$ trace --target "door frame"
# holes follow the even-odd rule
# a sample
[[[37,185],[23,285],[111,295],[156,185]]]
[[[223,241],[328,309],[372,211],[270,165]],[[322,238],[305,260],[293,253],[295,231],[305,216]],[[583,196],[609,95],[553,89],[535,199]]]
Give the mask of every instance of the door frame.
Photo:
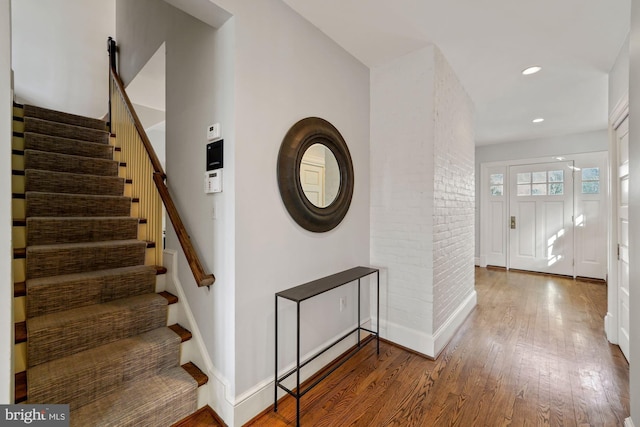
[[[480,184],[477,189],[480,202],[479,222],[480,234],[480,255],[475,263],[481,267],[487,267],[491,231],[489,222],[491,198],[486,194],[489,188],[489,176],[492,171],[503,170],[505,183],[509,181],[509,167],[540,163],[549,163],[554,161],[568,161],[573,160],[575,166],[580,167],[585,163],[591,163],[590,158],[595,155],[605,155],[607,159],[603,166],[602,179],[606,181],[602,187],[604,194],[604,202],[607,206],[605,211],[608,217],[605,226],[605,238],[609,246],[610,244],[610,215],[612,203],[611,199],[610,158],[610,152],[600,151],[596,152],[551,155],[543,157],[488,162],[480,163]],[[508,236],[510,231],[508,221],[504,221],[502,231],[508,237],[504,239],[504,257],[502,265],[492,261],[491,265],[496,265],[509,269],[510,264],[509,255],[509,248],[510,240]],[[603,262],[604,266],[603,274],[606,278],[611,271],[610,252],[610,246],[609,250],[605,249]],[[505,185],[504,192],[503,217],[507,219],[509,212],[509,188]],[[573,179],[574,191],[574,216],[577,208],[578,187],[581,183],[577,176]],[[576,241],[577,234],[574,229],[573,237],[574,241],[574,259],[576,245],[580,242]],[[574,276],[577,271],[574,265]]]
[[[618,279],[617,262],[618,264],[617,255],[618,233],[616,220],[617,216],[618,193],[617,182],[617,162],[618,154],[616,136],[616,129],[629,115],[629,96],[627,92],[618,102],[612,111],[609,118],[609,163],[608,168],[609,180],[609,203],[608,228],[609,239],[608,240],[608,276],[607,303],[608,308],[604,320],[604,327],[607,338],[612,344],[619,344],[619,338]]]

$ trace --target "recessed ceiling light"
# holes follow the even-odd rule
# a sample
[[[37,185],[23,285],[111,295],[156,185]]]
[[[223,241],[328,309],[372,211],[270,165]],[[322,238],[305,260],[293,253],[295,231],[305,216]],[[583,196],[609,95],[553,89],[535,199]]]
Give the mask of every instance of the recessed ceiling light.
[[[541,117],[537,118],[536,118],[531,121],[534,123],[539,123],[544,122],[545,119]]]
[[[566,159],[566,158],[562,156],[558,156],[553,158],[556,160],[561,161],[562,161]]]
[[[524,75],[531,75],[541,71],[542,67],[538,66],[532,66],[523,70],[522,73]]]

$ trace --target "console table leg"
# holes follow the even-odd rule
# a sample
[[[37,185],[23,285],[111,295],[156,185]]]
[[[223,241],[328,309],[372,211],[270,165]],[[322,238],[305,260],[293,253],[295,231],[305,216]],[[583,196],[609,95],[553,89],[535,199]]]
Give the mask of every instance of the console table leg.
[[[358,347],[362,346],[361,345],[361,330],[360,332],[361,322],[360,320],[361,316],[361,301],[360,288],[361,282],[359,278],[358,281],[358,293],[357,291],[358,297],[357,295],[358,303],[358,321],[357,325],[358,329],[357,333],[358,335]]]
[[[381,272],[377,271],[377,298],[376,296],[377,302],[377,325],[376,329],[377,335],[376,337],[377,341],[377,353],[379,356],[380,348],[380,273]]]
[[[297,304],[297,358],[296,367],[297,371],[296,375],[297,379],[296,398],[296,425],[299,427],[300,423],[300,361],[300,301]]]
[[[274,412],[277,412],[278,408],[278,400],[277,396],[278,382],[278,297],[276,294],[275,299],[275,339],[274,362]]]

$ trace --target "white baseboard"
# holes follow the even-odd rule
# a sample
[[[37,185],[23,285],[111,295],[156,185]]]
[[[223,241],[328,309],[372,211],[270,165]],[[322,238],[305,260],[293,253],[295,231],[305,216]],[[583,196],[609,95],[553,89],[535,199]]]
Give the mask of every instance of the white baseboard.
[[[434,343],[435,353],[436,357],[440,353],[453,337],[459,328],[464,322],[468,316],[473,310],[477,304],[477,294],[475,288],[458,307],[438,330],[434,333]]]
[[[266,379],[240,395],[236,396],[235,401],[233,423],[229,424],[225,418],[225,420],[230,426],[239,427],[243,425],[274,403],[274,377]],[[317,372],[356,344],[356,336],[355,332],[352,339],[348,338],[342,341],[305,366],[301,376],[301,382],[313,375]],[[353,328],[350,328],[323,343],[300,358],[306,360],[343,336]],[[295,364],[292,364],[280,370],[279,375],[289,371],[294,368]],[[278,398],[283,396],[285,392],[279,389],[278,394]],[[362,321],[362,325],[366,327],[370,319]]]
[[[635,426],[631,418],[632,417],[629,417],[625,419],[624,423],[624,427],[635,427]]]
[[[405,347],[423,354],[429,357],[436,358],[448,343],[465,320],[477,304],[477,294],[474,289],[450,316],[447,320],[434,334],[430,334],[411,328],[388,321],[381,320],[381,336],[388,340]]]
[[[604,318],[604,327],[605,333],[609,342],[613,344],[618,344],[618,336],[617,329],[615,326],[615,319],[612,314],[608,312]]]
[[[480,257],[475,257],[474,260],[474,265],[477,266],[481,266],[481,264]]]

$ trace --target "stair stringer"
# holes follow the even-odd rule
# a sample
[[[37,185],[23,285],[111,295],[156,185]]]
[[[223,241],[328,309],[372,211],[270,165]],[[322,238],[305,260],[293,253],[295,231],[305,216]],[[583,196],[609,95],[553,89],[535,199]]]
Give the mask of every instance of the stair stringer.
[[[177,296],[179,301],[169,313],[169,322],[178,323],[192,332],[192,339],[182,344],[181,353],[181,364],[191,361],[200,367],[209,377],[209,382],[198,388],[198,409],[208,404],[222,418],[227,425],[231,426],[235,425],[233,421],[235,412],[234,398],[231,394],[230,383],[214,365],[206,347],[199,328],[189,304],[182,284],[178,276],[178,254],[176,250],[165,249],[163,255],[163,263],[167,270],[163,284],[167,291]]]

